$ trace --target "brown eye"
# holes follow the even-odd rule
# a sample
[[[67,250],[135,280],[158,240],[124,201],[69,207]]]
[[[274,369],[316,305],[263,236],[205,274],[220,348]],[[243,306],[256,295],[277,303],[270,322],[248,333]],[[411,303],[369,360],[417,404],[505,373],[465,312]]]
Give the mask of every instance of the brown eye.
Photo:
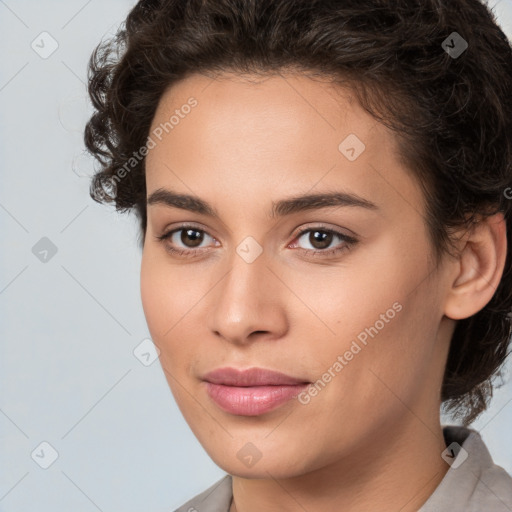
[[[298,248],[302,252],[307,255],[322,257],[338,255],[356,245],[358,241],[355,237],[347,235],[332,229],[321,227],[316,227],[302,230],[295,239],[297,241],[292,245]]]
[[[185,246],[190,247],[196,247],[200,245],[204,238],[204,234],[202,231],[195,229],[180,229],[181,233],[180,240]]]
[[[318,249],[324,249],[330,246],[332,242],[333,237],[333,233],[317,230],[312,230],[309,235],[309,241],[313,247],[313,248]]]
[[[156,237],[159,241],[163,243],[168,251],[175,254],[179,253],[181,255],[197,253],[207,248],[208,244],[204,244],[203,242],[208,242],[208,237],[211,241],[215,242],[214,238],[203,230],[194,226],[185,225]]]
[[[346,237],[331,230],[315,228],[313,228],[301,232],[297,238],[297,240],[302,240],[301,244],[308,243],[305,245],[298,244],[302,248],[312,250],[324,250],[330,247],[336,237],[342,241],[345,241]]]

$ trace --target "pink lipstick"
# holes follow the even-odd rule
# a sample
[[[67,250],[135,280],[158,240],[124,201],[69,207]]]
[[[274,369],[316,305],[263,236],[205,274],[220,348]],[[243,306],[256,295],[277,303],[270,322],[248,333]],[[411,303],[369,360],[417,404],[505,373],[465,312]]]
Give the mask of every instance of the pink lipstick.
[[[300,392],[308,386],[310,382],[281,373],[261,368],[252,368],[245,370],[238,370],[234,368],[225,367],[214,370],[203,377],[209,397],[224,411],[235,415],[254,416],[268,412],[296,397]]]

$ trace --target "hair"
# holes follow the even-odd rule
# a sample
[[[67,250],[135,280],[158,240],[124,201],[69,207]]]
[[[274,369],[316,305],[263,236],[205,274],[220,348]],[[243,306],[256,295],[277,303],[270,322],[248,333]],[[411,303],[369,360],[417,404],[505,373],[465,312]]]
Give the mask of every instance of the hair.
[[[478,0],[139,0],[113,37],[97,45],[88,64],[88,91],[95,110],[84,130],[85,146],[101,165],[91,179],[90,195],[98,203],[114,203],[117,211],[133,210],[139,219],[143,246],[147,223],[144,147],[148,144],[151,124],[160,99],[169,87],[191,74],[249,73],[267,76],[287,69],[334,80],[341,86],[351,88],[364,110],[395,132],[401,158],[422,188],[426,201],[425,220],[437,260],[455,247],[453,233],[462,227],[470,228],[477,219],[503,212],[508,240],[512,240],[512,54],[511,44],[498,25],[492,9]],[[488,407],[496,377],[502,374],[511,335],[512,287],[512,263],[510,246],[502,278],[489,304],[472,316],[457,322],[451,342],[440,398],[446,411],[468,426]],[[460,36],[469,44],[461,55],[452,54],[442,46]]]

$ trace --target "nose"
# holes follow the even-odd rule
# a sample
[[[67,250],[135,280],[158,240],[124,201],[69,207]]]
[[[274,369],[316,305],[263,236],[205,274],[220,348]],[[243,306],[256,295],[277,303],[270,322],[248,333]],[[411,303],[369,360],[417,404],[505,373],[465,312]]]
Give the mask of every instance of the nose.
[[[276,339],[282,337],[288,329],[288,323],[285,305],[286,297],[286,286],[276,276],[267,257],[263,253],[252,262],[248,262],[235,253],[231,259],[231,266],[214,289],[215,293],[210,294],[208,326],[214,334],[234,344],[241,345],[248,344],[257,339]]]

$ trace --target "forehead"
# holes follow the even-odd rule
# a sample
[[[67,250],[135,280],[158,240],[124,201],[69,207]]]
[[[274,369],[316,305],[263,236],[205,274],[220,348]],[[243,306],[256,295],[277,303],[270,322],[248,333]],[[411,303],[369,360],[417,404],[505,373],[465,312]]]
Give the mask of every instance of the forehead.
[[[241,75],[226,73],[214,78],[198,74],[191,75],[168,88],[161,99],[153,120],[152,129],[165,124],[176,111],[180,114],[179,125],[173,127],[173,135],[186,134],[187,118],[196,119],[195,128],[206,126],[218,137],[227,132],[232,136],[236,135],[239,143],[245,134],[247,138],[246,152],[255,138],[269,142],[267,148],[302,138],[303,143],[308,139],[329,141],[333,135],[339,136],[348,130],[356,132],[361,140],[368,140],[371,135],[370,131],[376,128],[380,135],[389,138],[391,143],[393,138],[384,126],[380,125],[360,107],[349,88],[333,84],[329,79],[311,78],[301,73],[277,74],[267,76]],[[187,104],[192,101],[197,104],[189,111]],[[281,137],[275,139],[277,132]],[[183,114],[180,109],[189,112]]]
[[[350,89],[329,82],[294,73],[262,77],[226,74],[216,78],[195,74],[169,87],[160,100],[149,132],[156,144],[147,156],[146,173],[148,191],[168,185],[184,191],[208,195],[215,191],[218,197],[228,200],[234,189],[253,195],[266,195],[269,189],[301,193],[314,187],[319,191],[341,186],[359,195],[371,195],[375,201],[418,195],[418,189],[401,166],[394,134],[368,114],[358,103]]]

